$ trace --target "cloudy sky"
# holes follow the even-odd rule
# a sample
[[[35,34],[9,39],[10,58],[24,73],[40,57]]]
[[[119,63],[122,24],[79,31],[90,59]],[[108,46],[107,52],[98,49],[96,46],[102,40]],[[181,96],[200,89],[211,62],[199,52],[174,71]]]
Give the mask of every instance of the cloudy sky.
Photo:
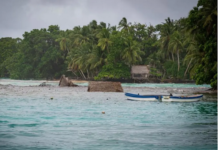
[[[187,17],[189,12],[193,7],[197,5],[197,0],[0,0],[0,37],[11,37],[15,38],[18,37],[22,38],[22,34],[26,31],[30,31],[33,29],[47,28],[50,25],[58,25],[62,30],[71,29],[75,26],[81,26],[86,25],[93,20],[96,20],[98,23],[102,21],[108,23],[112,25],[117,25],[122,18],[126,17],[128,22],[137,22],[145,24],[150,24],[155,25],[163,22],[168,17],[174,19],[178,19],[181,17]]]

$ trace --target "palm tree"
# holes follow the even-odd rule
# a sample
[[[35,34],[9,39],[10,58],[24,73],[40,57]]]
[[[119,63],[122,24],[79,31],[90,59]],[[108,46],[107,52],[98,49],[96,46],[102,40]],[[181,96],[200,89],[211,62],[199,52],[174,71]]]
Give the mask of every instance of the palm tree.
[[[107,27],[106,23],[102,22],[101,21],[99,25],[98,25],[100,29],[107,28]]]
[[[62,51],[67,50],[68,54],[69,52],[70,47],[71,49],[71,40],[70,39],[65,37],[62,37],[55,40],[60,43],[60,46],[61,50],[64,50]]]
[[[109,54],[109,46],[111,46],[112,42],[110,39],[110,34],[109,29],[103,28],[99,33],[100,34],[97,34],[98,39],[99,37],[98,43],[98,47],[99,45],[104,52],[105,48]]]
[[[172,21],[169,17],[166,20],[165,18],[165,23],[160,24],[162,25],[157,25],[156,27],[160,32],[160,43],[159,43],[162,50],[163,52],[164,50],[165,56],[165,57],[169,57],[170,59],[170,54],[171,52],[172,59],[174,62],[174,57],[173,53],[169,50],[169,43],[172,35],[175,29],[174,23],[173,19]]]
[[[178,32],[180,31],[175,31],[173,34],[171,39],[170,40],[169,45],[169,49],[173,50],[172,51],[172,53],[176,53],[177,54],[178,64],[178,72],[180,68],[180,58],[179,53],[183,51],[184,47],[184,42],[183,44],[184,39],[182,34],[180,33]]]
[[[201,20],[198,23],[198,25],[203,25],[204,28],[206,28],[208,34],[214,31],[211,30],[214,28],[214,26],[212,25],[217,24],[217,0],[208,0],[206,1],[199,1],[198,3],[198,7],[202,6],[204,6],[199,9],[199,15],[201,16]],[[217,27],[216,26],[215,28],[216,31]],[[217,32],[214,33],[217,34]]]
[[[202,28],[206,29],[208,35],[211,33],[215,33],[213,34],[217,35],[217,27],[214,25],[217,24],[217,0],[199,0],[196,8],[195,6],[189,13],[189,18],[188,16],[189,23],[187,27],[187,30],[191,32],[191,34],[196,35],[199,33],[202,33]]]
[[[86,78],[86,77],[83,71],[87,71],[88,72],[89,63],[87,62],[88,58],[88,54],[90,53],[89,46],[88,44],[82,44],[82,45],[76,48],[69,53],[68,58],[68,64],[70,65],[67,67],[71,69],[69,70],[78,70],[81,75],[85,80]]]
[[[120,20],[118,28],[121,28],[122,31],[126,31],[129,32],[129,25],[132,23],[127,23],[127,20],[124,16],[121,21]]]
[[[202,63],[202,58],[204,57],[204,53],[203,49],[199,48],[200,43],[205,43],[206,37],[205,37],[200,34],[196,35],[194,40],[193,36],[189,35],[189,39],[188,37],[185,42],[187,43],[188,41],[187,53],[184,59],[184,63],[188,65],[187,66],[185,73],[184,74],[184,77],[190,68],[191,75],[192,73],[193,75],[195,71],[198,66],[198,65]],[[195,40],[196,39],[198,40]]]
[[[96,20],[92,20],[89,24],[88,26],[92,29],[97,29],[98,25],[97,26],[97,21]]]
[[[71,37],[73,40],[73,44],[77,46],[79,46],[90,41],[91,37],[91,32],[89,26],[83,26],[82,28],[78,27],[76,27],[74,28],[74,32],[71,36]]]
[[[131,66],[137,63],[142,61],[142,57],[141,56],[145,54],[144,52],[140,50],[140,48],[139,44],[135,41],[133,41],[131,37],[128,37],[123,40],[125,40],[124,43],[125,47],[122,53],[121,54],[121,58],[124,59],[125,62],[130,66]]]
[[[107,61],[106,58],[105,52],[101,50],[101,48],[95,45],[93,45],[92,48],[92,52],[89,54],[88,59],[89,60],[87,60],[90,65],[90,69],[92,70],[94,69],[101,68],[106,62]]]

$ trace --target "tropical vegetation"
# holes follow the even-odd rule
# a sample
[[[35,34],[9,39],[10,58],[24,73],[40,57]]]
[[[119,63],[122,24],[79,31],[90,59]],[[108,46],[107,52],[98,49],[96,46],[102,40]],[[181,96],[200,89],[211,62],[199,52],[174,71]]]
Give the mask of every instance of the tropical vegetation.
[[[5,37],[0,39],[0,77],[7,77],[17,79],[40,79],[44,78],[49,79],[59,78],[63,74],[73,77],[78,78],[99,80],[106,79],[127,79],[131,78],[130,70],[132,65],[149,65],[153,77],[164,79],[191,79],[195,80],[197,84],[209,84],[215,89],[217,89],[217,0],[199,0],[197,6],[191,10],[187,18],[182,18],[175,20],[168,18],[162,23],[155,26],[137,23],[128,22],[126,17],[121,19],[117,26],[112,26],[104,22],[97,23],[96,19],[83,26],[77,26],[70,30],[62,31],[58,25],[52,25],[45,29],[34,29],[23,34],[23,39],[17,38]]]

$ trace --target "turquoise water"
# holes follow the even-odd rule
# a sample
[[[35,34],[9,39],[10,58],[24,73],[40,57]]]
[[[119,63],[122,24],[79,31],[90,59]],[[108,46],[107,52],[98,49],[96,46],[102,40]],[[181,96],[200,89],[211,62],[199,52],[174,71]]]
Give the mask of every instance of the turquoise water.
[[[28,96],[0,96],[0,150],[42,150],[55,150],[59,149],[64,150],[68,150],[72,149],[79,150],[170,150],[217,150],[217,103],[211,102],[179,103],[146,102],[134,101],[129,101],[124,98],[123,93],[96,93],[80,92],[62,96],[57,94],[53,100],[43,94],[32,97]],[[105,114],[101,113],[105,110]]]
[[[58,81],[54,81],[38,80],[21,80],[5,79],[0,79],[0,84],[3,85],[7,85],[22,86],[39,86],[41,83],[46,82],[46,83],[51,85],[54,86],[58,86],[59,82]]]
[[[188,84],[172,83],[143,83],[139,84],[135,83],[122,83],[122,85],[121,83],[122,87],[143,87],[160,88],[164,87],[163,88],[167,87],[165,88],[211,88],[211,86],[207,84],[200,85],[192,84]],[[88,83],[80,83],[77,85],[84,86],[88,86]]]
[[[189,84],[173,83],[143,83],[139,84],[133,83],[123,83],[122,86],[125,87],[129,87],[127,86],[132,87],[158,87],[162,88],[163,87],[178,88],[211,88],[211,86],[207,84],[199,85],[193,84]]]
[[[125,87],[162,87],[179,88],[210,88],[212,87],[208,84],[199,85],[193,84],[188,84],[170,83],[143,83],[139,84],[133,83],[122,83],[122,86]],[[23,86],[37,86],[41,84],[42,82],[46,82],[46,83],[51,85],[54,86],[58,86],[59,81],[54,81],[36,80],[17,80],[5,79],[1,79],[0,82],[0,84],[4,85],[8,85]],[[81,86],[88,86],[88,83],[75,83]]]

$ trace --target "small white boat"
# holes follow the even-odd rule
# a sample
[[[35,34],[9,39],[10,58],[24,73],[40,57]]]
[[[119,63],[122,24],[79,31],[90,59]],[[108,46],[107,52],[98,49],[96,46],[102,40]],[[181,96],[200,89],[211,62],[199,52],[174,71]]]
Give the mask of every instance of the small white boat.
[[[201,95],[197,95],[185,96],[162,96],[162,101],[165,102],[195,102],[200,100],[203,96],[202,93]]]
[[[161,95],[142,95],[129,93],[125,93],[125,97],[126,96],[128,100],[143,101],[159,101],[159,100],[161,97]]]

